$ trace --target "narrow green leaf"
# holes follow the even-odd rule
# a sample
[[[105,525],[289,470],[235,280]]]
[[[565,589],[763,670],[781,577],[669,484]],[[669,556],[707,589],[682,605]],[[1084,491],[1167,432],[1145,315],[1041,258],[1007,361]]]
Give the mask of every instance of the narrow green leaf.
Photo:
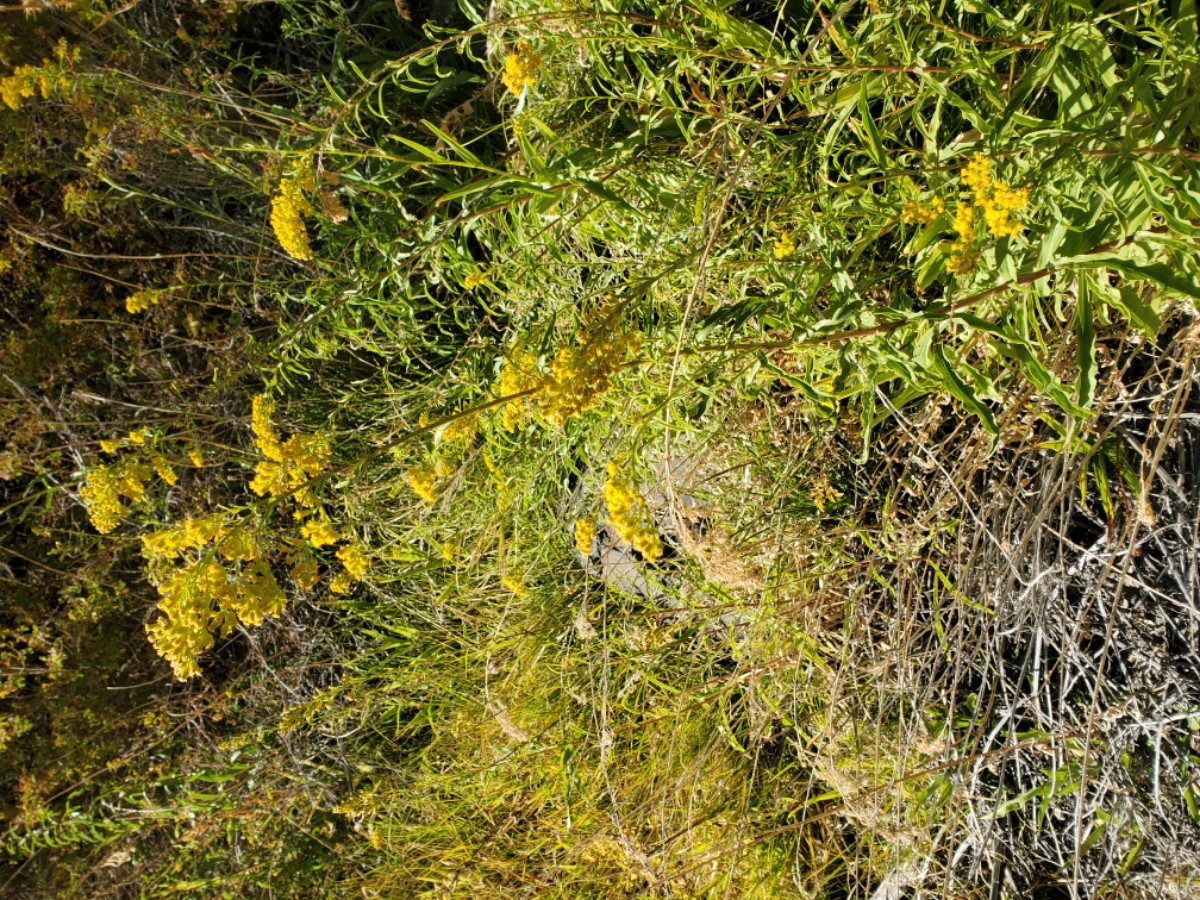
[[[987,431],[994,435],[998,434],[998,427],[994,414],[978,397],[973,389],[956,373],[947,359],[942,345],[936,345],[932,348],[931,357],[934,372],[939,376],[941,385],[968,410],[979,418]]]
[[[1097,363],[1096,358],[1096,335],[1091,290],[1084,280],[1079,278],[1075,328],[1076,332],[1076,361],[1078,372],[1076,383],[1076,400],[1082,406],[1090,406],[1095,392]]]

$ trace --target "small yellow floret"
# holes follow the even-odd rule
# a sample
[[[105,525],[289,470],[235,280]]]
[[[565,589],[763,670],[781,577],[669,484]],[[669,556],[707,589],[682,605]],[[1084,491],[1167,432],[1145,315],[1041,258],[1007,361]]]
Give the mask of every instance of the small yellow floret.
[[[791,255],[797,249],[791,232],[784,231],[778,240],[774,242],[773,252],[776,259],[781,260]]]

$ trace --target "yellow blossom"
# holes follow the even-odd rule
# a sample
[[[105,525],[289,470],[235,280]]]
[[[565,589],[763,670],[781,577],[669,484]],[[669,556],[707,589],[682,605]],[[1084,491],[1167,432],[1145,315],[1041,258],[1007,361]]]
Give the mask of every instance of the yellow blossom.
[[[465,277],[463,282],[464,286],[467,290],[472,290],[481,286],[485,283],[485,279],[483,275],[476,272],[472,272]]]
[[[1030,196],[1027,189],[1012,189],[1006,182],[993,178],[991,162],[985,155],[977,153],[964,168],[961,180],[973,193],[973,203],[982,213],[985,224],[990,234],[996,238],[1017,236],[1025,227],[1011,218],[1011,214],[1026,208]]]
[[[907,224],[917,224],[928,225],[945,210],[945,204],[940,198],[935,197],[926,201],[911,199],[904,202],[901,212],[901,221]]]
[[[369,560],[366,554],[364,546],[356,541],[345,545],[336,552],[336,556],[341,562],[350,578],[356,581],[362,580],[369,567]]]
[[[279,193],[273,198],[270,219],[273,230],[283,249],[292,257],[299,260],[311,260],[313,256],[304,220],[305,216],[313,213],[313,206],[304,193],[306,179],[299,173],[283,177],[279,186]]]
[[[523,598],[528,596],[528,591],[522,579],[516,576],[510,575],[506,575],[501,578],[502,585],[519,598]]]
[[[620,468],[615,461],[607,465],[607,478],[603,490],[609,519],[619,538],[632,546],[648,561],[654,561],[662,556],[663,546],[641,493],[620,475]]]
[[[188,457],[193,466],[198,467],[202,467],[204,462],[204,455],[202,450],[197,447],[191,447],[187,453]]]
[[[313,547],[318,548],[338,542],[342,538],[330,523],[316,519],[313,519],[305,523],[301,528],[301,534],[311,543]]]
[[[296,434],[283,443],[271,419],[274,411],[274,402],[264,395],[255,397],[252,403],[251,429],[255,435],[257,447],[266,459],[258,463],[249,487],[260,496],[284,496],[290,494],[297,503],[304,507],[313,507],[317,500],[308,482],[324,469],[332,450],[328,438],[317,434]]]
[[[110,455],[116,454],[120,446],[120,440],[101,440],[99,443],[102,451]]]
[[[406,473],[406,480],[414,492],[423,500],[432,504],[436,498],[434,470],[428,468],[412,469]]]
[[[781,260],[789,256],[795,251],[796,245],[790,231],[784,231],[775,243],[773,248],[775,259]]]
[[[542,55],[534,50],[528,41],[519,41],[513,51],[505,56],[505,70],[502,76],[502,81],[512,94],[519,96],[529,87],[537,83],[537,71],[542,63]]]
[[[174,485],[178,482],[178,477],[172,465],[160,454],[155,453],[151,455],[150,459],[156,473],[164,481],[169,485]]]
[[[507,397],[535,390],[542,384],[542,378],[538,372],[536,356],[526,350],[518,344],[514,346],[502,364],[499,379],[498,392],[500,397]],[[504,404],[501,415],[501,423],[505,431],[513,431],[525,420],[528,398],[520,397]]]
[[[0,99],[13,110],[19,110],[24,100],[34,97],[38,79],[38,70],[32,66],[18,66],[10,75],[0,79]]]
[[[142,312],[159,303],[161,298],[161,293],[147,290],[139,290],[126,298],[126,308],[128,312],[134,314]]]
[[[560,427],[570,418],[594,406],[609,388],[626,354],[637,350],[641,343],[636,332],[621,327],[619,307],[610,300],[597,308],[580,330],[576,343],[564,346],[559,350],[545,375],[538,371],[535,356],[518,345],[514,346],[502,367],[498,386],[501,397],[533,391],[532,396],[515,399],[504,405],[501,425],[511,432],[525,417],[530,404],[537,409],[551,425]]]
[[[119,526],[121,517],[125,512],[125,508],[120,499],[117,488],[117,479],[113,467],[101,466],[88,471],[87,482],[80,490],[80,495],[86,506],[89,519],[98,532],[107,534]]]
[[[313,559],[305,558],[297,561],[290,569],[290,573],[297,586],[306,590],[313,588],[317,584],[319,573],[318,565]]]
[[[575,521],[574,532],[575,547],[585,557],[590,556],[597,533],[597,528],[595,520],[587,518],[582,518]]]
[[[139,429],[128,432],[127,438],[130,442],[136,445],[144,444],[148,436],[148,431],[145,429]]]

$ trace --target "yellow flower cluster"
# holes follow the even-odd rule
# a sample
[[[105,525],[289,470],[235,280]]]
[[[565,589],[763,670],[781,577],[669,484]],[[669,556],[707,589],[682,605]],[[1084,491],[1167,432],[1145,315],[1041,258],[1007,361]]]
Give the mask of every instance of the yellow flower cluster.
[[[196,657],[213,644],[213,634],[226,633],[239,621],[248,626],[258,626],[266,616],[279,615],[287,600],[263,556],[257,533],[244,525],[231,524],[225,516],[214,515],[185,521],[173,527],[146,534],[142,537],[143,555],[150,563],[150,573],[158,579],[159,607],[166,615],[146,628],[152,645],[171,665],[176,677],[182,680],[200,672]],[[177,566],[171,564],[178,553],[184,555]],[[188,551],[202,551],[211,544],[211,550],[191,555]]]
[[[336,543],[342,539],[337,531],[330,523],[317,519],[311,519],[300,527],[301,533],[315,549]]]
[[[429,503],[433,503],[436,498],[436,483],[434,469],[427,467],[409,470],[406,474],[406,481],[419,498]]]
[[[550,425],[560,427],[570,418],[594,406],[608,389],[626,353],[637,351],[641,341],[635,331],[621,328],[619,311],[613,304],[604,304],[580,331],[577,344],[562,347],[556,355],[546,375],[539,374],[535,357],[520,347],[514,348],[501,370],[499,388],[501,397],[532,390],[536,392],[531,397],[510,401],[502,410],[502,425],[509,432],[522,422],[531,403]]]
[[[791,232],[784,231],[778,240],[774,242],[773,251],[776,259],[781,260],[791,255],[796,250],[796,245]]]
[[[98,532],[106,534],[118,527],[126,509],[121,500],[122,496],[136,503],[145,499],[146,494],[145,487],[151,476],[151,468],[134,458],[112,465],[95,467],[87,473],[87,483],[80,489],[80,495],[86,506],[89,519]]]
[[[511,575],[504,575],[501,580],[502,585],[515,595],[518,599],[527,597],[529,592],[521,578]]]
[[[171,528],[151,532],[142,536],[143,555],[151,559],[165,559],[173,554],[199,548],[224,537],[228,530],[225,518],[219,515],[191,519]]]
[[[15,68],[11,74],[0,79],[0,99],[12,110],[19,110],[25,100],[33,97],[37,91],[39,70],[33,66],[25,65]]]
[[[478,413],[465,414],[450,421],[442,428],[439,438],[442,442],[452,443],[473,438],[477,430],[478,422]],[[460,409],[455,411],[455,415],[459,415],[463,411]]]
[[[472,290],[481,286],[485,283],[485,277],[480,273],[476,272],[472,272],[465,277],[463,282],[464,286],[467,290]]]
[[[542,66],[543,56],[533,49],[529,41],[519,41],[513,52],[506,55],[504,72],[501,78],[504,84],[512,94],[519,96],[529,87],[537,83],[537,70]]]
[[[915,224],[928,225],[945,210],[945,203],[936,196],[924,202],[915,199],[911,199],[904,202],[901,212],[901,221],[907,224]]]
[[[577,550],[585,557],[591,554],[592,547],[597,535],[597,525],[594,519],[582,518],[575,521],[574,532],[574,539]]]
[[[648,561],[655,561],[662,556],[663,546],[643,497],[637,489],[620,476],[620,468],[616,462],[610,462],[607,467],[607,479],[603,489],[609,520],[620,539],[631,545]]]
[[[972,250],[976,239],[975,210],[971,203],[960,203],[956,209],[952,227],[958,236],[951,245],[949,257],[946,264],[947,271],[954,275],[964,275],[974,270],[980,254]]]
[[[516,344],[505,359],[500,370],[498,390],[501,397],[511,396],[538,389],[544,381],[538,370],[536,357],[521,346]],[[504,406],[501,413],[501,420],[504,430],[511,432],[523,422],[526,416],[527,398],[522,397],[508,402]]]
[[[369,561],[362,543],[352,542],[338,550],[336,555],[343,565],[348,575],[356,581],[361,580],[365,575],[369,566]]]
[[[309,260],[313,258],[304,218],[313,212],[313,206],[305,194],[305,190],[312,190],[314,185],[311,170],[298,168],[294,173],[281,179],[278,194],[273,198],[270,219],[273,230],[283,249],[292,257],[299,260]]]
[[[355,541],[344,546],[337,551],[336,555],[343,566],[343,570],[331,581],[330,589],[333,593],[342,594],[347,593],[352,583],[363,579],[369,567],[369,561],[364,548],[359,542]]]
[[[160,597],[159,608],[165,615],[146,627],[149,639],[159,654],[167,660],[177,678],[183,680],[200,673],[197,656],[212,646],[215,634],[227,634],[238,621],[248,626],[257,626],[268,616],[277,616],[286,607],[286,597],[266,563],[260,559],[238,568],[227,567],[210,554],[172,571],[158,586]]]
[[[316,561],[307,557],[299,557],[294,560],[291,566],[290,573],[297,586],[306,590],[313,588],[317,584],[319,577],[319,568]]]
[[[981,211],[989,233],[996,238],[1018,235],[1023,229],[1023,225],[1011,219],[1011,213],[1024,209],[1028,204],[1029,197],[1027,189],[1013,189],[1004,181],[993,178],[991,162],[982,154],[977,153],[964,169],[962,176],[962,183],[972,190],[974,205]]]
[[[332,452],[328,439],[318,434],[297,434],[283,442],[271,419],[274,412],[274,402],[267,396],[261,395],[253,398],[251,425],[258,449],[267,458],[257,464],[250,488],[259,496],[283,496],[291,494],[300,506],[310,509],[316,507],[316,498],[307,482],[323,470]]]
[[[128,312],[134,314],[142,312],[159,303],[161,298],[161,293],[147,290],[140,290],[127,297],[125,306]]]
[[[952,242],[946,268],[953,275],[963,275],[973,271],[980,255],[973,250],[977,236],[976,223],[977,215],[981,215],[988,234],[994,238],[1013,237],[1021,232],[1025,226],[1012,218],[1012,213],[1022,210],[1028,205],[1029,198],[1028,189],[1013,189],[1005,181],[993,178],[992,162],[984,154],[976,153],[963,169],[961,178],[963,185],[972,192],[972,200],[961,202],[956,209],[952,226],[958,237]]]
[[[165,457],[158,453],[151,453],[150,460],[156,474],[165,482],[169,485],[174,486],[178,480],[177,472]]]
[[[24,101],[38,94],[44,99],[50,99],[55,91],[66,92],[71,86],[68,64],[82,59],[82,51],[78,48],[71,48],[65,38],[61,38],[56,47],[55,53],[57,65],[49,59],[43,59],[41,68],[28,65],[16,67],[10,75],[0,78],[0,99],[11,109],[15,111],[20,109]]]

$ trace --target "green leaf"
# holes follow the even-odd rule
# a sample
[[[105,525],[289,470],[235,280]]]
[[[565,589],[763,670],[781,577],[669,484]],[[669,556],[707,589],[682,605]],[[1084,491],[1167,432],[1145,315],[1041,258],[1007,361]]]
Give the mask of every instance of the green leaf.
[[[1194,281],[1181,276],[1164,263],[1140,263],[1114,256],[1101,256],[1088,260],[1087,265],[1091,267],[1104,267],[1114,269],[1134,280],[1151,281],[1176,293],[1200,300],[1200,286]]]
[[[994,414],[978,397],[973,389],[956,373],[947,359],[942,345],[935,345],[931,352],[931,360],[933,364],[933,370],[939,377],[941,385],[969,411],[979,418],[987,431],[994,435],[998,434],[998,427]]]
[[[1076,361],[1078,372],[1076,383],[1076,400],[1082,406],[1090,406],[1095,393],[1097,363],[1096,358],[1094,313],[1090,288],[1082,278],[1078,281],[1078,296],[1075,327],[1076,333]]]
[[[888,165],[887,157],[879,131],[869,110],[869,80],[864,80],[861,85],[858,100],[858,111],[863,123],[867,148],[872,158],[881,170],[887,171]]]

